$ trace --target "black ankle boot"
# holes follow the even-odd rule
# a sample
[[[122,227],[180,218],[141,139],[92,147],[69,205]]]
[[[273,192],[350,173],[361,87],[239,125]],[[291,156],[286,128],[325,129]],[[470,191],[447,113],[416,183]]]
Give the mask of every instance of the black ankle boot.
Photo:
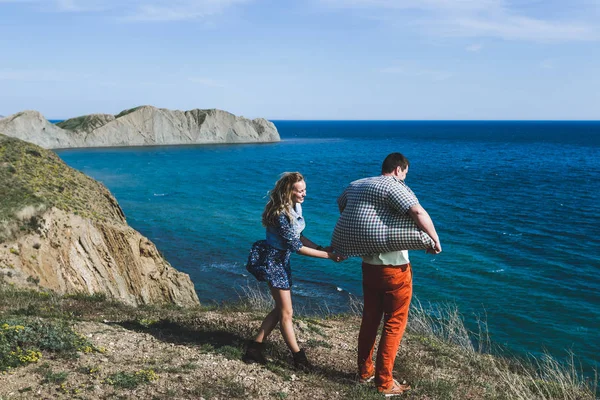
[[[265,346],[264,343],[261,343],[253,341],[249,341],[247,345],[246,351],[242,359],[245,363],[249,364],[254,363],[258,363],[263,365],[267,364],[267,361],[263,354]]]
[[[294,366],[297,369],[305,372],[309,372],[312,368],[312,366],[309,362],[303,349],[300,350],[300,351],[296,353],[292,353],[293,356]]]

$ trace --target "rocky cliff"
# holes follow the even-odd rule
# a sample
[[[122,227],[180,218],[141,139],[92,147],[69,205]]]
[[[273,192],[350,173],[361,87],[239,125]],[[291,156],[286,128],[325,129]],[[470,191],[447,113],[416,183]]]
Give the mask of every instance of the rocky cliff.
[[[41,287],[53,290],[61,294],[82,293],[88,294],[103,293],[109,297],[132,305],[160,303],[173,303],[183,306],[198,305],[199,301],[189,276],[174,269],[160,254],[152,242],[127,225],[124,214],[112,194],[100,183],[69,167],[53,152],[20,140],[0,135],[0,272],[9,282],[22,287]]]
[[[48,149],[53,148],[130,146],[230,143],[275,142],[280,140],[279,134],[273,123],[261,118],[251,120],[217,109],[184,111],[161,109],[150,106],[142,106],[121,112],[115,116],[107,114],[93,114],[66,120],[56,125],[49,122],[37,111],[23,111],[0,120],[0,133],[27,141]]]

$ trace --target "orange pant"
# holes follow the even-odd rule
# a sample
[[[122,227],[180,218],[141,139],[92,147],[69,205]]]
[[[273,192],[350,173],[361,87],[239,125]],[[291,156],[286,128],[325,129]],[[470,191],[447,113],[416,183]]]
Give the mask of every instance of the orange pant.
[[[398,266],[379,266],[362,263],[363,280],[364,306],[362,320],[358,342],[358,362],[359,372],[362,378],[366,378],[372,375],[375,369],[375,384],[382,389],[389,389],[393,384],[392,370],[400,343],[407,324],[409,308],[412,295],[412,272],[410,264]],[[382,316],[384,317],[384,324],[378,348],[376,365],[374,369],[372,358],[375,341]]]

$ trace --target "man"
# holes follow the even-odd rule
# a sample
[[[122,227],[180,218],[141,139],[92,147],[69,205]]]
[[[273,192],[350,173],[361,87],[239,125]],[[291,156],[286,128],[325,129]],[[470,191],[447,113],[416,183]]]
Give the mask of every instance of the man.
[[[360,382],[369,382],[374,379],[379,392],[388,396],[400,395],[411,388],[398,382],[391,376],[395,359],[407,322],[409,308],[412,295],[412,272],[407,249],[362,256],[364,307],[358,342],[358,365]],[[419,203],[417,198],[410,188],[403,182],[408,172],[409,162],[401,153],[392,153],[386,157],[382,165],[382,175],[353,182],[338,199],[338,205],[342,216],[349,202],[371,203],[367,208],[371,210],[381,210],[378,215],[368,215],[369,221],[384,221],[395,218],[404,218],[406,214],[414,221],[418,228],[427,234],[433,240],[433,246],[426,251],[435,255],[442,251],[439,239],[431,218]],[[372,356],[377,333],[383,315],[384,322],[375,365],[373,365]],[[378,228],[383,232],[388,232],[384,229]]]

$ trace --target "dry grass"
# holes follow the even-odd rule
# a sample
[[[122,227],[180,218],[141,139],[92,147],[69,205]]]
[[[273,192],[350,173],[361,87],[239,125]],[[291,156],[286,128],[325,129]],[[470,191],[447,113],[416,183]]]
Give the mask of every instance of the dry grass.
[[[274,302],[269,292],[256,283],[252,285],[250,284],[240,288],[238,294],[240,304],[245,305],[248,309],[260,312],[268,312],[272,310],[274,305]]]
[[[292,369],[290,353],[278,332],[274,332],[267,347],[267,356],[271,361],[266,367],[245,365],[240,359],[245,341],[255,334],[265,313],[272,308],[269,292],[256,286],[240,289],[240,302],[222,307],[189,309],[167,306],[133,308],[109,301],[101,295],[64,297],[19,290],[0,284],[0,320],[17,316],[29,316],[71,322],[96,346],[106,347],[106,354],[85,354],[67,363],[44,356],[46,370],[65,378],[62,384],[46,378],[32,366],[19,368],[10,376],[0,376],[0,400],[6,396],[27,398],[27,394],[38,392],[50,398],[166,398],[172,399],[203,398],[381,399],[373,387],[355,383],[356,344],[360,318],[355,314],[315,316],[298,315],[295,321],[298,338],[315,366],[315,372],[304,374]],[[410,383],[414,389],[402,397],[410,399],[573,399],[595,400],[597,382],[582,379],[574,358],[563,363],[548,357],[524,360],[490,355],[483,349],[490,346],[474,345],[471,338],[478,337],[477,344],[484,341],[465,328],[456,307],[426,307],[415,301],[411,314],[410,324],[396,361],[395,376]],[[138,382],[136,388],[112,384],[125,378],[138,378],[143,371],[156,373],[156,377]],[[362,304],[355,298],[350,308],[359,314]]]
[[[411,309],[408,331],[422,343],[437,360],[436,367],[445,364],[455,366],[454,377],[451,373],[433,383],[428,376],[428,368],[420,369],[419,379],[433,386],[441,394],[440,398],[463,398],[466,392],[468,398],[527,399],[562,399],[566,400],[587,399],[596,399],[598,386],[597,376],[592,379],[583,378],[582,367],[578,367],[574,354],[562,363],[546,353],[541,359],[531,356],[525,359],[504,356],[502,350],[494,349],[485,321],[479,321],[479,332],[475,333],[468,330],[456,305],[432,305],[425,307],[416,299]],[[431,362],[417,355],[417,360],[411,359],[416,364],[426,365]],[[407,354],[406,358],[414,358],[412,354]]]
[[[400,351],[396,367],[397,376],[410,381],[415,389],[408,397],[417,398],[461,399],[465,398],[482,399],[561,399],[568,400],[597,398],[598,378],[585,379],[574,355],[562,362],[546,354],[541,358],[530,357],[521,359],[514,356],[506,356],[504,351],[494,346],[488,332],[486,320],[478,320],[478,332],[472,332],[467,329],[457,306],[452,304],[440,305],[425,305],[415,298],[412,303],[406,338]],[[240,299],[252,308],[263,312],[272,309],[272,301],[268,293],[258,286],[249,286],[244,288]],[[362,313],[363,305],[360,298],[351,296],[348,307],[350,316],[359,317]],[[323,306],[320,314],[326,319],[340,319]],[[354,392],[354,398],[368,398],[362,391]],[[312,342],[326,347],[321,340]],[[300,320],[308,320],[300,315]]]

